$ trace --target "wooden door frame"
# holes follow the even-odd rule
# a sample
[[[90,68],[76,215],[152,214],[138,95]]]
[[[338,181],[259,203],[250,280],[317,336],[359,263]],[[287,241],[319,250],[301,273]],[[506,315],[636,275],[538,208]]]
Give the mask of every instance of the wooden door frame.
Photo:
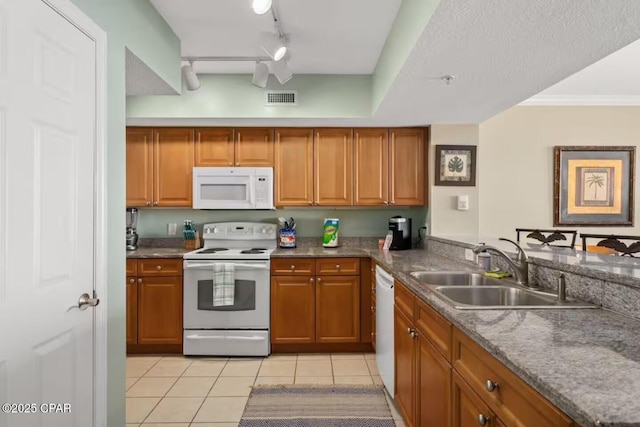
[[[107,289],[106,285],[107,269],[106,214],[106,167],[105,144],[106,109],[106,59],[107,36],[104,30],[69,0],[39,0],[59,14],[77,28],[95,43],[96,64],[95,123],[94,189],[95,193],[94,204],[94,271],[93,290],[101,301],[98,307],[94,311],[94,340],[93,345],[94,357],[93,388],[94,392],[93,403],[93,426],[107,427]]]

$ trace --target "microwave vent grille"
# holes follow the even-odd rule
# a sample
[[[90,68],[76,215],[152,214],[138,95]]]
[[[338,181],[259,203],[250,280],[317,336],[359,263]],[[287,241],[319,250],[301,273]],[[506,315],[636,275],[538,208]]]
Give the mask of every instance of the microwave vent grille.
[[[266,92],[266,105],[273,106],[297,106],[298,95],[297,91],[290,91],[292,90],[285,91],[281,90],[279,91],[271,90]]]

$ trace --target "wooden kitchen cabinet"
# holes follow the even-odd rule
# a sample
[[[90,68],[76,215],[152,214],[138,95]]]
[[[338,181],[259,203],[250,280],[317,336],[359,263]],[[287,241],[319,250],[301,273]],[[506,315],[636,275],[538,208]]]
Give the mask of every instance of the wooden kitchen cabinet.
[[[235,153],[234,128],[195,128],[195,166],[200,167],[229,167],[234,166],[235,160]]]
[[[414,330],[412,326],[412,321],[396,306],[394,310],[394,340],[395,362],[395,402],[407,426],[411,427],[416,425],[415,421],[416,389],[416,341],[414,337]]]
[[[389,172],[390,176],[389,193],[389,204],[402,206],[425,205],[425,172],[426,168],[425,143],[425,130],[421,128],[399,128],[389,130]]]
[[[137,344],[137,327],[138,323],[137,316],[137,308],[138,300],[137,295],[138,287],[136,277],[127,276],[126,281],[127,281],[126,286],[126,344]]]
[[[313,204],[314,179],[313,166],[313,130],[302,128],[287,128],[285,129],[276,129],[275,134],[274,200],[276,206],[309,206]]]
[[[416,391],[417,412],[416,416],[417,424],[422,427],[444,427],[452,425],[450,418],[451,412],[450,397],[451,389],[451,367],[447,360],[439,353],[430,341],[420,334],[419,338],[417,362],[417,372],[416,376],[418,381]]]
[[[126,133],[126,202],[127,206],[150,206],[153,200],[153,129],[149,128],[127,128]]]
[[[356,343],[360,341],[360,282],[358,276],[317,276],[315,285],[316,295],[315,301],[316,329],[316,343]]]
[[[241,128],[236,130],[235,145],[235,166],[250,167],[274,167],[274,130],[271,128]]]
[[[323,206],[345,206],[352,205],[353,175],[352,171],[353,161],[353,150],[352,129],[337,128],[339,129],[316,129],[314,141],[314,205]]]
[[[454,371],[452,376],[453,388],[453,427],[487,426],[488,427],[495,426],[495,416],[488,407],[477,395],[465,381]]]
[[[147,207],[192,207],[192,171],[194,164],[194,128],[127,128],[126,136],[127,192],[127,206]]]
[[[147,259],[127,259],[126,308],[126,333],[127,353],[182,353],[183,323],[183,294],[182,259],[149,258]]]
[[[354,205],[363,206],[383,206],[389,204],[388,188],[389,184],[389,154],[388,129],[366,129],[354,129]]]
[[[141,277],[138,289],[138,344],[181,344],[183,336],[182,319],[183,308],[182,287],[182,277]]]
[[[311,343],[315,342],[315,324],[316,320],[315,307],[315,280],[313,276],[279,276],[271,278],[271,339],[274,344]]]

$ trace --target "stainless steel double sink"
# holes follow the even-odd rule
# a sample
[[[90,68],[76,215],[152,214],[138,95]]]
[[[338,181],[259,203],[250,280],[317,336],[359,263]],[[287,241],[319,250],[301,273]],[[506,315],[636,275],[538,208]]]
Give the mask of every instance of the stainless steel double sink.
[[[463,272],[417,271],[409,274],[433,290],[443,300],[458,309],[474,310],[483,309],[558,309],[597,308],[597,306],[587,303],[569,299],[561,302],[555,294],[525,287],[503,279],[495,279],[476,273]]]

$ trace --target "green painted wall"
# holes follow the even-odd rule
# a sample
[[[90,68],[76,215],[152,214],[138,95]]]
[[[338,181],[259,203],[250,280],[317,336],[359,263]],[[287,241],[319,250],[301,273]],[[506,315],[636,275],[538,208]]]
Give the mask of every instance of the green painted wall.
[[[371,76],[351,75],[297,75],[284,85],[280,85],[274,76],[270,76],[268,88],[278,90],[298,90],[298,105],[294,107],[280,107],[266,106],[264,89],[251,85],[251,75],[199,75],[201,86],[197,91],[184,91],[181,96],[131,96],[127,98],[127,118],[363,118],[370,117],[371,101]]]
[[[108,291],[106,296],[108,315],[108,350],[107,361],[108,377],[107,426],[120,427],[125,425],[125,312],[125,248],[123,231],[125,227],[125,128],[126,124],[125,101],[125,45],[176,90],[180,91],[180,41],[147,0],[72,0],[76,5],[107,33],[108,40],[107,63],[107,207],[108,271],[107,281]]]
[[[426,213],[426,208],[420,206],[414,208],[357,208],[335,209],[304,208],[300,209],[278,209],[274,211],[214,211],[183,209],[141,209],[139,214],[138,233],[143,237],[167,237],[167,224],[172,223],[177,223],[180,232],[184,218],[194,221],[201,228],[203,223],[231,221],[263,221],[276,223],[278,217],[293,217],[296,221],[296,234],[301,237],[314,237],[322,235],[323,218],[340,218],[340,236],[347,237],[385,237],[388,227],[388,219],[395,215],[412,218],[412,234],[417,235],[418,228],[425,223]]]
[[[393,26],[387,38],[374,72],[372,83],[372,114],[377,110],[404,64],[419,37],[427,25],[440,1],[441,0],[403,0],[394,22]]]

